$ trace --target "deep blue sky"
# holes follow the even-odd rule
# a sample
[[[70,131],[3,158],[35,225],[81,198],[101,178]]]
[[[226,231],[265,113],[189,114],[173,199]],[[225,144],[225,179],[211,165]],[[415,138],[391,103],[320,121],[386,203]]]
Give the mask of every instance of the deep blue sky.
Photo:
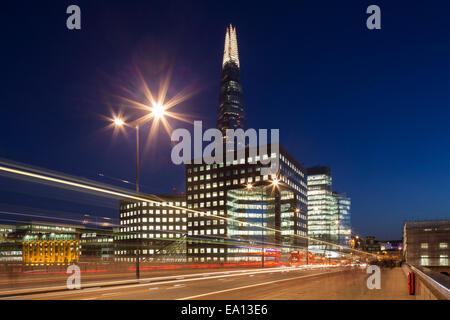
[[[384,239],[400,238],[403,219],[450,217],[450,89],[450,34],[449,7],[447,1],[297,1],[293,2],[173,1],[34,1],[20,5],[13,1],[3,3],[0,23],[2,75],[0,79],[1,104],[0,113],[0,157],[108,183],[115,181],[97,177],[98,173],[133,181],[135,172],[133,135],[112,137],[112,132],[102,130],[107,124],[101,116],[110,114],[110,108],[117,110],[113,97],[122,93],[120,87],[135,88],[136,75],[133,70],[136,65],[152,86],[169,66],[173,68],[170,95],[189,85],[200,91],[196,96],[178,106],[177,111],[190,114],[210,127],[215,126],[225,27],[230,23],[237,27],[243,87],[249,128],[279,128],[283,145],[301,162],[308,166],[320,164],[333,167],[334,189],[348,193],[352,199],[352,219],[355,232]],[[167,193],[174,187],[184,191],[184,167],[170,165],[170,147],[168,137],[161,131],[156,143],[143,153],[141,181],[144,192]],[[23,184],[15,186],[9,179],[1,178],[0,206],[24,205],[39,209],[43,202],[28,200]],[[365,26],[366,9],[369,4],[379,4],[382,12],[382,30],[369,31]],[[66,7],[71,4],[80,5],[82,13],[82,31],[66,30]],[[65,207],[68,212],[82,213],[85,209],[80,205]],[[117,209],[99,209],[98,214],[117,216]],[[173,127],[190,127],[175,121]]]

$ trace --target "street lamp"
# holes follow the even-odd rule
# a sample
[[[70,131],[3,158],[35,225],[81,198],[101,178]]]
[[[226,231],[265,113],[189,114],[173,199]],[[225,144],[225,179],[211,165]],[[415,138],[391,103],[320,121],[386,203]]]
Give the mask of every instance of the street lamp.
[[[139,192],[139,132],[140,124],[146,119],[141,119],[140,121],[136,121],[134,124],[136,131],[136,194],[140,193]],[[151,109],[150,107],[151,113],[150,111],[150,116],[155,120],[159,120],[163,118],[166,113],[166,108],[160,103],[155,103]],[[123,127],[123,126],[128,124],[124,122],[121,118],[115,117],[113,120],[115,126],[119,127]]]
[[[136,195],[140,194],[139,193],[139,134],[140,123],[144,122],[145,118],[141,118],[141,120],[134,122],[136,133]],[[157,121],[163,118],[166,113],[165,107],[160,103],[155,103],[151,109],[150,117]],[[136,278],[139,279],[140,277],[140,252],[142,245],[142,238],[140,233],[138,239],[139,245],[136,251]],[[120,127],[127,125],[121,118],[115,117],[113,120],[115,126]],[[142,232],[142,217],[139,217],[139,228]]]
[[[122,126],[124,125],[124,121],[122,119],[118,118],[114,118],[114,120],[113,120],[115,125],[118,126]]]

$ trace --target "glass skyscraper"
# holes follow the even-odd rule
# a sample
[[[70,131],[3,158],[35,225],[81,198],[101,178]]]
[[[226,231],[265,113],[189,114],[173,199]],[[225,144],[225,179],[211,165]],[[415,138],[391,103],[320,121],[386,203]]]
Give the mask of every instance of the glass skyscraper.
[[[307,176],[308,186],[308,235],[313,238],[342,245],[349,245],[351,234],[351,221],[350,215],[351,199],[344,193],[332,192],[332,176],[330,167],[320,166],[307,168],[308,178]],[[331,246],[318,242],[310,241],[309,249],[331,249]]]
[[[220,86],[219,106],[217,120],[217,128],[221,130],[224,137],[226,134],[226,129],[245,129],[246,123],[246,116],[243,103],[243,96],[240,75],[240,67],[237,42],[236,29],[230,25],[226,31],[222,68],[222,72]]]
[[[295,245],[304,249],[307,245],[306,239],[307,231],[307,189],[305,168],[280,145],[278,149],[272,144],[268,144],[264,154],[252,155],[249,146],[238,145],[234,150],[234,157],[232,161],[227,160],[222,163],[206,164],[203,159],[200,164],[194,161],[186,165],[186,200],[188,209],[187,218],[187,258],[188,262],[255,261],[262,261],[261,241],[267,246]],[[217,127],[225,137],[226,129],[245,129],[246,117],[242,97],[242,88],[240,82],[240,65],[237,46],[236,29],[230,26],[226,32],[217,123]],[[260,162],[264,159],[276,160],[280,165],[278,176],[280,190],[261,198],[257,189],[270,186],[274,177],[264,173],[261,169],[268,166]],[[263,230],[239,222],[252,221],[277,230],[278,232]],[[237,149],[243,149],[245,157],[237,159]],[[250,184],[254,189],[247,189]],[[260,254],[256,254],[259,249]]]
[[[351,199],[344,193],[339,193],[335,192],[334,195],[337,201],[338,215],[337,225],[338,243],[341,245],[349,246],[351,238]]]

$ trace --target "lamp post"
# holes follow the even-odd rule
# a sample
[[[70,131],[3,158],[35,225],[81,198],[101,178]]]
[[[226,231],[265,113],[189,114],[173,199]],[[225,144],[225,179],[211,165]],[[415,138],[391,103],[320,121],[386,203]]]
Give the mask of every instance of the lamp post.
[[[139,132],[140,124],[144,121],[135,121],[136,139],[136,195],[139,195]],[[140,261],[142,242],[142,233],[140,232],[138,234],[138,246],[136,252],[136,278],[140,280]],[[160,120],[165,114],[165,108],[162,104],[158,103],[153,105],[153,108],[151,108],[151,116],[156,120]],[[114,125],[120,127],[127,125],[122,119],[118,118],[114,118]],[[138,224],[139,222],[139,231],[143,231],[142,230],[142,217],[139,217]]]

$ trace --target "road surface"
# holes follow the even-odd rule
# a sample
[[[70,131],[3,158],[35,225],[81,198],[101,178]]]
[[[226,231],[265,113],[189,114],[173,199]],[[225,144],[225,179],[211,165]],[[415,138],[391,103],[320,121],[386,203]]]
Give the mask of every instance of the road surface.
[[[406,276],[400,268],[388,269],[382,269],[381,276],[381,290],[369,290],[366,285],[367,275],[364,269],[356,268],[338,268],[286,268],[254,269],[200,273],[192,275],[181,276],[167,280],[146,280],[141,283],[88,288],[79,290],[69,290],[58,292],[9,296],[1,299],[14,300],[32,299],[37,300],[112,300],[120,299],[133,300],[189,300],[193,299],[250,300],[275,300],[279,299],[296,300],[319,299],[411,299],[407,292]]]

